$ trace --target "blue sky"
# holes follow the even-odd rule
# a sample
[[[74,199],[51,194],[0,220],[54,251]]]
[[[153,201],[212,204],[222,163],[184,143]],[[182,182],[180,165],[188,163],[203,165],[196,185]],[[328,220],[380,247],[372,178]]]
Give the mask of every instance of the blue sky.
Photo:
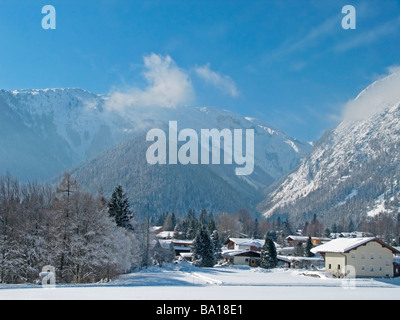
[[[387,73],[389,67],[400,65],[400,2],[396,0],[357,1],[325,0],[245,1],[205,0],[199,1],[177,0],[173,1],[89,0],[82,1],[68,0],[0,0],[0,88],[8,90],[28,88],[77,87],[104,94],[122,93],[139,103],[164,103],[169,106],[187,105],[221,107],[241,114],[259,118],[297,138],[304,140],[316,140],[324,130],[333,126],[340,120],[344,104],[381,75]],[[49,4],[56,8],[56,30],[42,30],[42,7]],[[344,5],[353,5],[356,9],[356,30],[344,30],[340,24],[344,16],[341,12]]]

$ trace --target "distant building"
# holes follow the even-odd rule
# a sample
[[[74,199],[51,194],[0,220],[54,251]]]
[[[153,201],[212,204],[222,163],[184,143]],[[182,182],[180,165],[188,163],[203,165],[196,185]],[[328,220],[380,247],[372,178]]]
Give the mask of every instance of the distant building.
[[[261,251],[261,249],[265,243],[265,239],[261,239],[241,238],[228,238],[225,242],[224,244],[226,245],[228,250],[238,250],[257,251]],[[280,245],[275,242],[274,243],[277,250],[277,252],[280,248]]]
[[[289,244],[289,245],[294,247],[300,243],[301,243],[305,244],[308,241],[309,237],[307,236],[290,235],[285,238],[285,239]],[[311,237],[311,241],[313,245],[319,245],[323,243],[327,242],[331,240],[330,238],[316,237]]]
[[[385,243],[380,239],[373,237],[363,237],[361,238],[340,238],[332,240],[329,242],[311,249],[312,253],[319,253],[325,258],[325,271],[340,277],[344,276],[365,277],[394,277],[396,273],[394,259],[394,255],[400,253],[397,249]]]
[[[224,259],[224,261],[230,263],[234,265],[247,265],[253,267],[258,267],[260,264],[260,253],[259,251],[255,251],[239,249],[240,250],[227,250],[222,252],[222,256]]]

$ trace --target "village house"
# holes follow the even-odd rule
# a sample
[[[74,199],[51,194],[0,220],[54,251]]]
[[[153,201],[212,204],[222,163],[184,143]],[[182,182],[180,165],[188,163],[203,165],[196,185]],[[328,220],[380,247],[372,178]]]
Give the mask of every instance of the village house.
[[[244,250],[228,250],[222,252],[222,256],[224,260],[224,262],[229,263],[235,265],[247,265],[253,267],[258,267],[260,264],[260,252],[258,251]]]
[[[339,277],[345,276],[364,277],[394,277],[396,273],[394,261],[394,255],[400,253],[397,249],[385,243],[380,239],[373,237],[363,237],[361,238],[339,238],[311,249],[314,254],[319,253],[325,258],[325,271]]]
[[[290,235],[285,238],[285,239],[288,243],[290,246],[294,247],[300,243],[304,244],[307,243],[307,242],[309,238],[308,236]],[[313,245],[319,245],[323,243],[325,243],[331,240],[330,238],[316,237],[311,237],[311,241]]]
[[[265,241],[264,239],[260,239],[242,238],[229,238],[225,241],[224,245],[225,244],[228,250],[245,250],[260,251]]]
[[[241,238],[229,238],[225,241],[224,245],[225,244],[228,250],[241,250],[256,251],[260,251],[263,246],[265,242],[265,239],[261,239]],[[280,245],[275,242],[274,243],[277,250],[278,252],[281,247],[280,246]]]
[[[222,252],[222,256],[225,262],[230,263],[234,265],[248,265],[252,267],[256,267],[260,265],[260,254],[261,250],[265,243],[265,239],[238,238],[228,238],[224,243],[227,249]],[[274,244],[279,255],[281,247],[275,241]]]

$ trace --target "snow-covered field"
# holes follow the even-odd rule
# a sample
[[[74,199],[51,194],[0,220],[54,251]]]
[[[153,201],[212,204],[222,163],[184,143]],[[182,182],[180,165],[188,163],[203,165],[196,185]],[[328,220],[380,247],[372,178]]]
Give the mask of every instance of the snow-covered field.
[[[59,285],[55,288],[44,288],[32,285],[0,285],[0,299],[24,300],[31,299],[65,300],[69,299],[88,300],[109,300],[113,299],[146,300],[268,300],[275,299],[279,300],[328,299],[344,299],[363,300],[368,299],[379,300],[400,299],[400,278],[388,279],[375,278],[371,279],[354,279],[344,280],[327,277],[321,272],[301,270],[282,269],[266,270],[260,268],[238,267],[196,268],[186,263],[176,265],[171,265],[164,267],[153,267],[134,273],[124,275],[110,283],[104,284],[80,285]]]

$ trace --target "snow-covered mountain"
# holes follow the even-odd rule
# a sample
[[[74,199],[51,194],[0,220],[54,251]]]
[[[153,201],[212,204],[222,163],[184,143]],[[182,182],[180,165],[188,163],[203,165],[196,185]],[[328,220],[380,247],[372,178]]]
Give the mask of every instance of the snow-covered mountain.
[[[255,169],[251,175],[238,177],[234,174],[235,165],[215,165],[209,166],[199,165],[195,168],[186,169],[188,174],[194,174],[190,179],[203,175],[216,177],[236,192],[236,197],[246,199],[251,195],[252,200],[258,199],[262,189],[295,167],[303,156],[311,149],[311,145],[296,140],[258,120],[246,117],[221,109],[205,107],[201,108],[187,107],[172,108],[160,107],[132,107],[124,105],[123,109],[115,108],[111,96],[99,95],[80,89],[44,89],[36,90],[0,91],[0,175],[8,171],[22,181],[33,180],[43,181],[59,175],[66,170],[83,163],[79,172],[83,172],[83,166],[89,170],[80,178],[86,182],[92,174],[97,181],[107,174],[115,177],[96,185],[108,191],[121,181],[120,177],[132,176],[120,167],[112,167],[110,158],[119,153],[119,159],[113,159],[120,164],[128,163],[134,155],[136,165],[143,165],[146,149],[152,144],[146,141],[145,134],[149,129],[160,128],[168,132],[168,121],[177,120],[178,131],[190,127],[200,133],[200,129],[255,129]],[[161,169],[179,176],[183,166],[178,166],[179,170],[175,172],[173,166],[167,166]],[[139,180],[149,179],[147,170],[136,172]],[[87,168],[96,161],[97,170]],[[164,178],[174,180],[173,175],[169,174]],[[132,153],[123,152],[124,148]],[[231,191],[228,196],[234,196]],[[101,158],[102,164],[97,163]]]
[[[117,123],[121,121],[120,117],[105,113],[103,109],[104,97],[79,89],[47,89],[41,90],[0,91],[0,173],[7,171],[22,180],[45,180],[65,169],[99,153],[122,139],[125,134],[118,129]]]
[[[353,101],[348,105],[342,122],[334,129],[326,132],[316,143],[310,154],[303,159],[299,167],[268,188],[265,200],[260,204],[259,209],[265,216],[281,215],[288,215],[299,221],[310,218],[315,214],[325,222],[332,224],[344,218],[351,218],[356,223],[363,217],[373,216],[381,212],[385,212],[397,214],[400,209],[400,97],[399,83],[400,74],[396,73],[375,82],[366,89]]]

